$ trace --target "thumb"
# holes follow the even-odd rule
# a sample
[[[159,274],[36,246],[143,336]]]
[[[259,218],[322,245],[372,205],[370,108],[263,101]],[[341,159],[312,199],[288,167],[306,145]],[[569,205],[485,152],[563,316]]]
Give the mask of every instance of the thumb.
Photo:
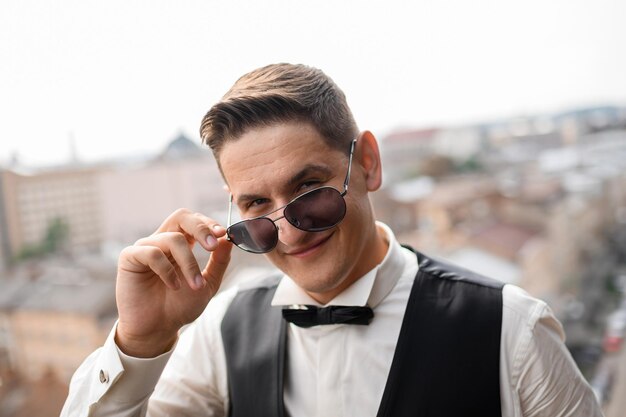
[[[224,237],[218,239],[218,246],[211,254],[210,258],[206,266],[202,272],[202,274],[207,283],[213,291],[213,293],[216,293],[220,286],[224,275],[230,261],[231,257],[232,244]]]

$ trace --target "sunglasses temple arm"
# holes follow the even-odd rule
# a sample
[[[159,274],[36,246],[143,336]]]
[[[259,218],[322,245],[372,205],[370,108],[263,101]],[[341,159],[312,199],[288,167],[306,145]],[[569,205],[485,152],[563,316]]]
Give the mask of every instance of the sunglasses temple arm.
[[[231,223],[232,206],[233,200],[233,196],[234,195],[230,194],[229,201],[229,208],[227,222],[227,227],[230,227]]]
[[[357,139],[354,139],[351,143],[351,144],[348,169],[345,180],[344,181],[344,195],[347,193],[348,189],[351,171],[351,168],[354,150],[356,145]]]

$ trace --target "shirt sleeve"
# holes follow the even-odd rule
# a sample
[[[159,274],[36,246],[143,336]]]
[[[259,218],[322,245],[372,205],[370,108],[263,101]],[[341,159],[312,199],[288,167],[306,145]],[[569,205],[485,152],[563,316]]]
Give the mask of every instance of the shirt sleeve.
[[[189,416],[223,417],[228,414],[229,404],[228,382],[225,355],[221,332],[221,322],[229,306],[237,292],[236,288],[231,288],[212,300],[205,312],[181,334],[176,348],[155,388],[148,407],[148,416],[153,417],[178,416],[184,417]]]
[[[146,359],[134,358],[123,354],[116,345],[114,339],[116,326],[114,326],[103,346],[91,354],[81,365],[74,374],[70,383],[69,393],[60,417],[87,416],[144,416],[147,402],[172,352],[165,353],[155,358]]]
[[[562,326],[550,309],[544,302],[533,298],[517,287],[512,291],[516,300],[513,304],[520,325],[511,356],[511,387],[514,391],[520,413],[514,413],[526,417],[601,417],[602,413],[593,392],[571,356],[564,343],[565,337]]]
[[[89,356],[76,371],[70,383],[69,393],[60,417],[145,416],[155,417],[166,416],[192,416],[223,417],[228,409],[228,388],[224,352],[220,329],[221,321],[236,292],[235,287],[215,297],[199,318],[182,332],[176,345],[171,351],[154,358],[144,359],[127,356],[116,347],[114,339],[115,327],[111,332],[104,345]]]

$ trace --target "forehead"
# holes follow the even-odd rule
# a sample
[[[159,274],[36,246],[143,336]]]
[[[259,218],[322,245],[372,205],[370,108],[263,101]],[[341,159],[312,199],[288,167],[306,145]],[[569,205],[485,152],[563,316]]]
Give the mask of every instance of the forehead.
[[[219,157],[222,170],[226,181],[231,191],[235,196],[239,193],[246,192],[258,192],[267,187],[274,187],[281,182],[286,181],[308,165],[325,165],[331,168],[340,162],[346,155],[328,145],[324,139],[311,124],[299,122],[288,122],[250,129],[237,139],[226,142],[222,149]]]

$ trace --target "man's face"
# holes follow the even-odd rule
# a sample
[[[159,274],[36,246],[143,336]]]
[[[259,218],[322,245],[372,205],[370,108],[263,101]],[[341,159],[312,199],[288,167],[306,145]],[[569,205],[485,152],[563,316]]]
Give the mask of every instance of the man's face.
[[[249,130],[239,138],[225,144],[220,155],[220,163],[235,204],[239,209],[242,219],[263,215],[283,206],[302,193],[326,185],[343,192],[343,184],[348,168],[348,143],[344,152],[329,147],[314,127],[307,123],[291,122],[259,127]],[[372,175],[360,156],[360,148],[369,146],[368,140],[357,143],[352,169],[349,190],[345,198],[347,209],[345,217],[339,225],[321,232],[306,232],[296,228],[283,219],[277,221],[279,239],[276,248],[266,255],[271,262],[288,275],[301,287],[317,299],[328,301],[328,295],[335,295],[378,263],[380,245],[375,245],[376,234],[373,215],[367,194],[372,182],[366,178]],[[271,215],[272,220],[282,216],[282,210]]]

